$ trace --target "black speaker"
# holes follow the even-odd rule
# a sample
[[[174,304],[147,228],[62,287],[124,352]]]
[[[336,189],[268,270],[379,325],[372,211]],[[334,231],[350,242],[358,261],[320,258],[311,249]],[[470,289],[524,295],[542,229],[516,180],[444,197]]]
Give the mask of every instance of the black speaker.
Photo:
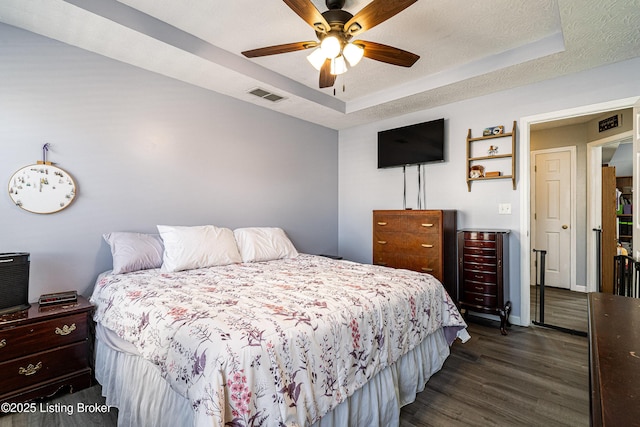
[[[30,257],[30,253],[0,253],[0,314],[7,314],[27,309],[31,306],[28,302]]]

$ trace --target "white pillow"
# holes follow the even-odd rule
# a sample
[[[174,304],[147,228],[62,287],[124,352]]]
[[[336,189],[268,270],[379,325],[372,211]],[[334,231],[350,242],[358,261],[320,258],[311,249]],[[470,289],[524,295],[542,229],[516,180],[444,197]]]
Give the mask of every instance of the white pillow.
[[[233,231],[243,262],[266,261],[285,258],[294,258],[298,256],[298,252],[283,230],[279,228],[259,227],[251,228],[240,228]]]
[[[163,259],[163,246],[162,241],[159,235],[155,235],[130,232],[113,232],[102,235],[104,239],[109,245],[112,253],[113,263],[112,274],[118,274],[148,269],[158,268],[162,265]]]
[[[165,249],[163,258],[162,271],[171,272],[237,263],[242,262],[232,231],[227,228],[221,228],[210,225],[200,226],[170,226],[158,225],[157,227],[163,241]]]

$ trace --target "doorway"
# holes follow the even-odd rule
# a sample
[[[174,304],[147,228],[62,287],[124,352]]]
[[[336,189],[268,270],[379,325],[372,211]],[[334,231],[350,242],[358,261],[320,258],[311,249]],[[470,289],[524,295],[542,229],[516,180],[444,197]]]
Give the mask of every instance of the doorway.
[[[564,119],[573,119],[587,115],[599,115],[611,111],[624,109],[633,107],[639,101],[640,97],[633,97],[624,99],[533,116],[525,117],[520,120],[520,150],[522,154],[520,160],[521,179],[520,188],[521,215],[520,219],[521,233],[520,247],[521,251],[520,267],[521,285],[521,324],[528,326],[531,322],[531,273],[532,269],[531,254],[533,248],[531,242],[531,202],[530,198],[531,186],[531,158],[530,147],[531,127],[534,125]],[[594,259],[595,255],[594,240],[593,236],[587,235],[586,260]],[[587,274],[585,289],[588,293],[596,290],[596,283],[591,275]],[[591,205],[587,210],[588,217],[592,209]],[[589,182],[587,182],[587,192],[592,192],[589,188]],[[587,223],[593,220],[589,218]]]

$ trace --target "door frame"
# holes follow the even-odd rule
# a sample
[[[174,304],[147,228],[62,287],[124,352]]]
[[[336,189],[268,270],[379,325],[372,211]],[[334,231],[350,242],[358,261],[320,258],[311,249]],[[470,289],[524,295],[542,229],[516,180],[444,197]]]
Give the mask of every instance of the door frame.
[[[618,134],[587,143],[587,231],[602,227],[602,147],[611,143],[628,140],[632,138],[633,131],[629,131]],[[587,234],[587,279],[588,283],[592,283],[594,287],[589,287],[588,292],[597,292],[598,275],[597,266],[589,261],[597,256],[596,240],[593,232]]]
[[[530,297],[530,278],[531,262],[530,253],[532,249],[531,244],[530,229],[531,225],[530,220],[530,137],[531,125],[551,121],[627,108],[631,108],[640,101],[640,96],[627,98],[535,115],[522,117],[519,121],[520,139],[519,150],[521,154],[519,164],[521,173],[520,192],[520,273],[521,290],[520,291],[521,312],[520,324],[527,327],[531,322]],[[587,282],[587,290],[592,289],[594,284]],[[636,132],[640,132],[639,128]]]
[[[576,228],[577,222],[577,204],[576,193],[577,189],[576,185],[577,177],[577,146],[566,146],[547,149],[536,150],[530,152],[530,162],[531,174],[530,178],[531,186],[531,210],[535,209],[535,202],[536,190],[534,174],[535,155],[562,152],[569,152],[571,164],[570,167],[570,229],[570,244],[569,283],[571,291],[575,291],[586,292],[586,286],[576,286],[576,279],[577,267],[576,260],[577,238],[577,232]],[[535,246],[536,226],[536,221],[531,221],[531,246]],[[534,266],[532,264],[530,272],[530,278],[535,276]],[[529,253],[533,258],[533,252]]]

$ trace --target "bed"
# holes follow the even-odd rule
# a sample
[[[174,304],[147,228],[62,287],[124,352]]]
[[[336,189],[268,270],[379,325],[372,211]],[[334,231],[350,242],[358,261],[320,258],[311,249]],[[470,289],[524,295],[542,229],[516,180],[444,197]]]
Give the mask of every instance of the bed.
[[[190,227],[158,226],[160,237],[135,233],[111,233],[104,236],[111,247],[115,268],[98,276],[91,300],[95,304],[96,338],[95,374],[108,405],[118,407],[118,426],[167,425],[220,426],[343,426],[398,425],[400,407],[413,401],[431,375],[441,368],[456,337],[464,342],[469,338],[464,321],[441,284],[431,275],[298,253],[280,228],[248,228],[232,230],[212,226]]]

